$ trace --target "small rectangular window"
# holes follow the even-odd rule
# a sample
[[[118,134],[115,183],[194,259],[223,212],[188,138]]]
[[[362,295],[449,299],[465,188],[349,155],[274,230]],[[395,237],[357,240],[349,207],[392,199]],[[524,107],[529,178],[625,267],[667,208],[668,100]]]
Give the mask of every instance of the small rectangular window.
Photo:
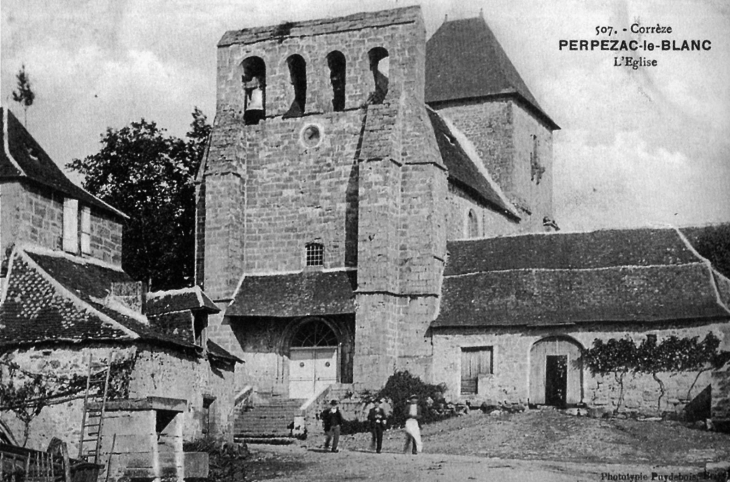
[[[492,347],[463,347],[461,357],[461,394],[466,395],[477,394],[478,390],[478,379],[480,375],[491,374],[493,373]]]
[[[319,243],[311,243],[306,246],[306,266],[324,266],[324,246]]]
[[[78,226],[79,222],[78,205],[78,200],[69,198],[64,198],[63,223],[63,250],[74,254],[78,252],[79,239],[78,234],[79,233]]]
[[[89,206],[82,206],[80,212],[80,240],[81,250],[82,254],[91,254],[91,214]]]

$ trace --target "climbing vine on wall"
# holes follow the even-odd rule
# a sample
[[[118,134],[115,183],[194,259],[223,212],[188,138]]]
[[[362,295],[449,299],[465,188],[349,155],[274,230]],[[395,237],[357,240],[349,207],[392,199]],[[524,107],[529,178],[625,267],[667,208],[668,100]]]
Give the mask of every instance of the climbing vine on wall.
[[[38,416],[45,407],[59,404],[83,397],[87,386],[87,374],[58,374],[51,372],[38,373],[23,369],[7,355],[0,359],[0,411],[12,411],[24,425],[24,446],[28,439],[30,424],[34,418]],[[128,398],[131,376],[136,360],[136,356],[112,361],[110,365],[109,382],[107,393],[108,399]],[[101,395],[106,376],[105,369],[92,370],[89,396],[94,397]]]
[[[691,392],[699,377],[703,372],[720,367],[730,359],[730,353],[719,350],[720,340],[711,331],[701,342],[699,337],[681,338],[673,335],[658,342],[656,335],[648,335],[638,346],[632,338],[611,339],[606,342],[595,338],[592,348],[583,351],[583,362],[593,375],[613,375],[619,387],[619,395],[616,411],[619,411],[623,403],[624,393],[624,379],[627,374],[638,374],[651,375],[658,385],[660,394],[657,400],[657,409],[661,410],[661,402],[666,393],[664,377],[680,373],[697,372],[687,394],[687,399],[691,398]]]

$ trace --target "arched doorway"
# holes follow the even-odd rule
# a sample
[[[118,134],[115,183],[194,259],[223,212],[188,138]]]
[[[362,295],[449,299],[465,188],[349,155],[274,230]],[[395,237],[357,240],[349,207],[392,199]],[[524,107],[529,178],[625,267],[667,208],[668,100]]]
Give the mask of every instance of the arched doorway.
[[[542,339],[533,345],[530,351],[530,402],[534,404],[543,404],[557,406],[563,406],[581,402],[583,397],[583,373],[581,359],[582,347],[572,338],[555,336]]]
[[[339,341],[335,332],[325,320],[319,319],[310,319],[300,324],[295,330],[292,336],[290,346],[289,385],[289,397],[303,399],[309,398],[327,386],[337,382],[338,378]]]

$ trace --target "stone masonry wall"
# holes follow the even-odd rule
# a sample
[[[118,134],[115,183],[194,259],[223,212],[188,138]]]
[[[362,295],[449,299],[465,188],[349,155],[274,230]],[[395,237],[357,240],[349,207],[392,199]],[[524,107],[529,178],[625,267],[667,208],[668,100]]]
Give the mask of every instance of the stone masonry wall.
[[[523,219],[519,224],[519,232],[543,232],[542,221],[545,216],[553,218],[552,205],[552,133],[523,108],[512,100],[495,100],[452,103],[438,106],[439,113],[453,121],[454,125],[468,137],[476,148],[488,171],[512,203],[518,208]],[[535,147],[537,154],[534,167],[537,171],[533,172],[532,154]]]
[[[28,183],[13,182],[2,184],[2,256],[9,254],[7,249],[14,244],[29,243],[50,249],[62,250],[63,228],[63,208],[64,196],[50,189]],[[117,265],[121,265],[122,231],[122,224],[97,209],[91,208],[91,257]]]
[[[449,193],[447,199],[447,237],[449,241],[453,240],[468,239],[468,215],[470,211],[474,212],[477,218],[478,226],[478,237],[490,237],[517,234],[522,228],[519,222],[513,221],[502,214],[485,206],[463,190],[453,184],[449,184]]]
[[[152,396],[179,398],[188,400],[188,411],[183,416],[185,438],[190,439],[200,436],[202,416],[202,394],[209,394],[218,397],[212,406],[220,435],[232,436],[232,419],[228,420],[233,410],[233,372],[222,370],[217,373],[212,372],[207,361],[176,353],[163,349],[96,345],[83,347],[16,350],[7,354],[5,360],[12,360],[25,370],[50,376],[73,375],[88,376],[88,355],[92,355],[92,363],[107,360],[111,350],[115,351],[114,360],[136,359],[130,382],[129,398],[141,398]],[[79,398],[59,405],[47,406],[31,423],[27,447],[44,450],[55,435],[69,443],[70,455],[75,457],[77,453],[83,406],[83,392]],[[2,417],[9,425],[16,438],[22,443],[23,425],[13,414],[3,412]]]
[[[528,403],[530,383],[530,350],[537,341],[550,336],[563,336],[573,339],[585,348],[591,347],[594,339],[622,338],[628,335],[639,344],[648,334],[656,334],[660,340],[668,336],[688,337],[699,336],[701,340],[711,331],[722,339],[728,339],[727,327],[721,323],[716,324],[633,326],[608,326],[592,328],[552,329],[441,329],[433,335],[434,352],[433,383],[446,383],[448,389],[447,398],[460,399],[461,347],[492,347],[493,373],[486,376],[482,385],[486,390],[471,399]],[[650,376],[628,376],[625,381],[626,392],[624,409],[632,411],[655,412],[660,391],[657,382]],[[618,389],[612,377],[593,377],[588,370],[583,369],[583,399],[588,405],[615,408],[618,397]],[[663,374],[658,375],[666,384],[667,392],[662,401],[662,411],[679,409],[685,404],[688,390],[694,380],[696,372],[674,376]],[[707,372],[701,375],[690,396],[695,396],[710,383],[711,374]]]

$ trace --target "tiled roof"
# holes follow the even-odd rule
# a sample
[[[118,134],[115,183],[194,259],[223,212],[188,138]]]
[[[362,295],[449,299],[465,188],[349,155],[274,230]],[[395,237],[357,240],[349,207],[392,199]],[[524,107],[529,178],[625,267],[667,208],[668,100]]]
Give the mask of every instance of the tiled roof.
[[[147,314],[152,316],[167,313],[189,310],[203,310],[209,313],[217,313],[221,311],[215,304],[198,286],[188,288],[148,293],[145,308]]]
[[[16,248],[11,258],[4,295],[0,309],[0,345],[12,346],[64,341],[68,342],[128,340],[136,340],[194,350],[196,346],[181,339],[158,333],[151,329],[145,317],[135,312],[109,296],[111,283],[131,281],[128,275],[117,267],[92,260],[34,247]]]
[[[286,22],[272,26],[251,28],[226,32],[219,42],[217,47],[222,47],[237,44],[249,44],[274,39],[283,39],[289,37],[300,37],[361,30],[367,28],[381,27],[390,25],[415,22],[420,16],[420,7],[416,6],[373,12],[364,12],[342,17],[321,19],[297,22]]]
[[[355,291],[357,284],[355,271],[316,272],[255,276],[246,276],[226,312],[226,316],[260,316],[283,317],[355,313]]]
[[[426,74],[425,101],[430,104],[447,101],[510,96],[522,102],[552,129],[560,129],[542,109],[532,94],[483,18],[478,17],[444,22],[428,41],[426,49]]]
[[[219,345],[209,339],[207,342],[207,348],[209,356],[230,362],[234,362],[243,363],[241,359],[233,355]]]
[[[0,180],[25,180],[37,183],[49,187],[66,195],[119,217],[128,218],[125,214],[102,201],[71,182],[26,129],[9,110],[4,108],[0,110],[2,114],[2,152],[0,152]]]
[[[634,230],[612,230],[583,233],[528,235],[448,243],[449,256],[444,278],[440,311],[432,326],[439,327],[554,325],[599,322],[654,322],[658,321],[730,319],[727,302],[730,283],[697,254],[674,229],[639,229]]]
[[[449,180],[501,212],[513,218],[519,219],[516,210],[501,192],[498,187],[484,176],[475,163],[482,160],[472,158],[465,150],[450,127],[438,113],[429,108],[427,109],[443,161],[448,169]]]

